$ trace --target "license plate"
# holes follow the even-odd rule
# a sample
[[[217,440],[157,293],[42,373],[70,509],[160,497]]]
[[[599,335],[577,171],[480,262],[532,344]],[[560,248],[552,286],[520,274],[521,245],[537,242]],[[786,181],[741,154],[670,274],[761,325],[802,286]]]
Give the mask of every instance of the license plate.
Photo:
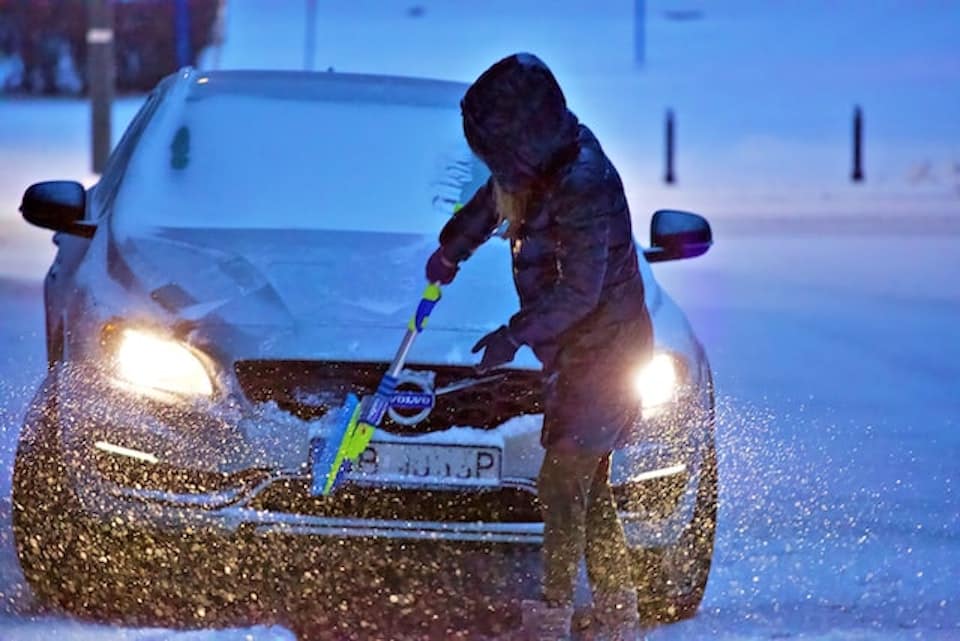
[[[498,447],[483,446],[386,443],[373,442],[362,454],[346,478],[356,481],[383,484],[447,486],[494,486],[500,483],[502,454]]]

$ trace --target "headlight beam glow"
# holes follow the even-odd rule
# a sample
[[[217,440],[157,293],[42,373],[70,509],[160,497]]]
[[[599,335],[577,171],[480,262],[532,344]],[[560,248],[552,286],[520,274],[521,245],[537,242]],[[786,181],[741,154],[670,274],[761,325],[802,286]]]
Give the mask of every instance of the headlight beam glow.
[[[188,396],[210,396],[213,392],[212,382],[203,363],[187,346],[177,341],[161,337],[145,331],[134,329],[124,329],[114,354],[116,375],[124,382],[144,392],[150,391]]]
[[[666,353],[657,353],[645,366],[636,373],[634,380],[634,388],[641,402],[645,414],[673,400],[676,396],[678,384],[678,374],[676,365],[673,357]]]

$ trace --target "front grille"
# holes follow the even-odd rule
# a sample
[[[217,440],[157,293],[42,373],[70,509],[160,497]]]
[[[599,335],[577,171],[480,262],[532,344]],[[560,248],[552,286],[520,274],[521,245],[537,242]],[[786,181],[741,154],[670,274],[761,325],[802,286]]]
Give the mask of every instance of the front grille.
[[[255,403],[275,402],[280,408],[306,420],[320,417],[341,404],[349,391],[361,396],[373,393],[387,368],[387,363],[366,363],[335,361],[282,361],[249,360],[236,362],[235,371],[240,385],[248,399]],[[491,373],[494,379],[438,395],[433,410],[425,420],[412,427],[398,424],[386,416],[381,428],[394,433],[420,433],[442,430],[456,426],[492,429],[515,416],[542,413],[542,379],[540,371],[506,369]],[[440,365],[424,365],[409,368],[414,370],[436,372],[435,387],[439,390],[459,382],[479,377],[471,367]]]
[[[258,494],[251,504],[254,509],[285,513],[321,517],[384,520],[473,523],[482,522],[507,522],[512,523],[541,522],[539,506],[535,495],[522,489],[506,488],[465,492],[417,490],[347,486],[330,497],[315,497],[310,494],[310,482],[304,479],[286,479],[273,483]]]

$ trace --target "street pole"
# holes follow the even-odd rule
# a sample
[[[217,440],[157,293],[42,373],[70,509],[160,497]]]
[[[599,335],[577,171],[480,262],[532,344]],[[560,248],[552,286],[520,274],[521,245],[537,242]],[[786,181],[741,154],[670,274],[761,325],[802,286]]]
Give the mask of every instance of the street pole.
[[[86,39],[88,51],[88,61],[87,76],[91,106],[92,167],[95,174],[102,173],[111,150],[111,108],[114,92],[114,41],[112,0],[88,0],[87,28]]]
[[[177,64],[179,68],[189,66],[192,62],[192,54],[190,38],[190,12],[189,5],[187,0],[176,0],[174,21]]]
[[[634,61],[637,67],[642,67],[645,62],[645,30],[646,4],[645,0],[634,0]]]
[[[303,67],[305,71],[312,71],[314,67],[316,43],[317,0],[306,0],[305,40],[304,43],[304,62]]]

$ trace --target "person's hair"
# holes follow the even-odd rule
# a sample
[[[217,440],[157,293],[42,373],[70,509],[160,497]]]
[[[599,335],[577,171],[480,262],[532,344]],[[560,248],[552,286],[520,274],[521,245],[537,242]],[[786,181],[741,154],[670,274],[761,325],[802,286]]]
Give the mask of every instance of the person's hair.
[[[517,238],[525,217],[531,191],[509,191],[501,187],[499,183],[494,178],[493,183],[493,192],[496,209],[500,223],[508,221],[506,236],[511,240]]]

